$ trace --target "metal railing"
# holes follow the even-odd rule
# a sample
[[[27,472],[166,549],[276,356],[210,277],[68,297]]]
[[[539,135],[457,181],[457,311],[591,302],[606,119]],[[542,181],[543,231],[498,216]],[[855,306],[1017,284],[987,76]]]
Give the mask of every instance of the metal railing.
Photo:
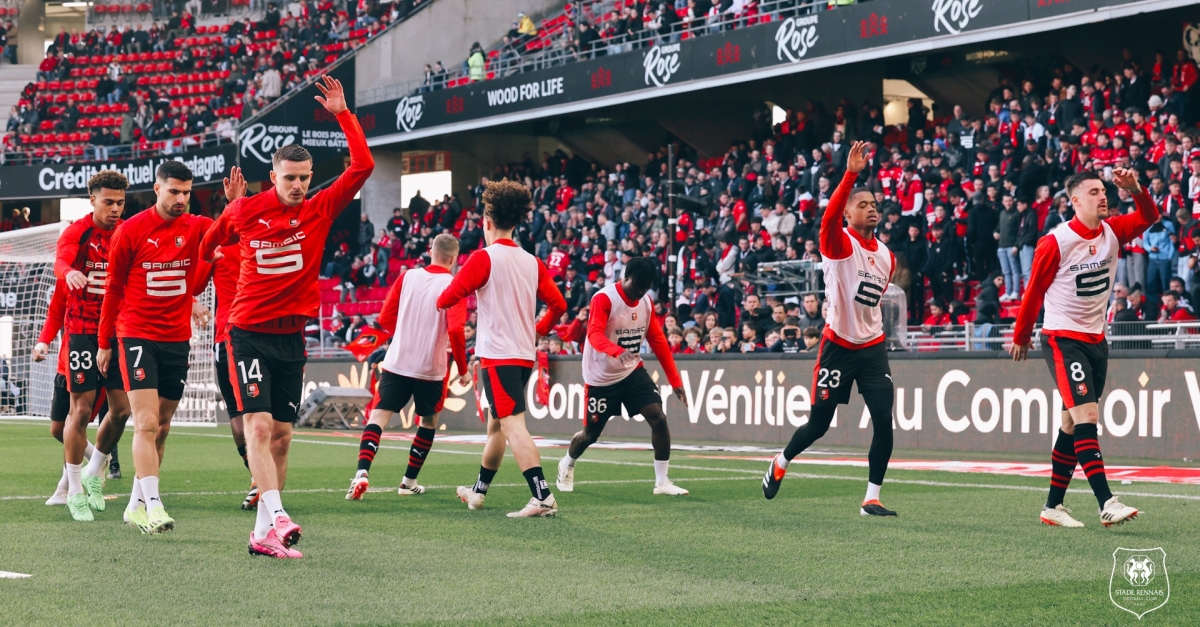
[[[551,39],[524,38],[512,46],[497,45],[484,52],[488,58],[484,81],[564,65],[578,61],[625,53],[762,23],[774,22],[801,15],[811,14],[828,7],[828,0],[762,0],[753,12],[720,14],[713,16],[699,16],[688,22],[686,17],[675,23],[670,32],[663,34],[649,29],[650,21],[643,21],[643,27],[635,37],[620,34],[599,38],[586,50],[578,49],[578,15],[568,18],[566,27]],[[457,87],[463,79],[469,80],[469,69],[465,59],[459,66],[435,75],[372,88],[358,93],[358,104],[370,104],[403,97],[415,93]],[[611,0],[584,3],[580,12],[585,18],[599,6],[613,8]],[[545,42],[541,48],[530,51],[526,46],[533,41]],[[606,25],[596,24],[594,18],[588,23],[602,32]],[[667,10],[673,10],[674,2],[667,2]]]
[[[180,154],[190,150],[234,142],[236,137],[236,129],[231,136],[222,136],[220,132],[214,129],[205,133],[150,141],[148,146],[136,144],[107,145],[103,146],[93,145],[82,146],[83,155],[57,156],[44,155],[38,156],[29,151],[3,153],[0,157],[0,165],[15,166],[39,165],[53,163],[117,162],[155,156]],[[45,147],[55,146],[47,143]]]
[[[967,323],[963,325],[935,325],[909,326],[907,330],[908,351],[916,352],[975,351],[994,351],[1007,350],[1012,343],[1013,328],[1011,324],[987,324]],[[1106,331],[1106,339],[1113,350],[1179,350],[1200,348],[1200,322],[1156,322],[1138,321],[1110,323]],[[1033,349],[1041,349],[1040,329],[1035,329],[1033,336]]]

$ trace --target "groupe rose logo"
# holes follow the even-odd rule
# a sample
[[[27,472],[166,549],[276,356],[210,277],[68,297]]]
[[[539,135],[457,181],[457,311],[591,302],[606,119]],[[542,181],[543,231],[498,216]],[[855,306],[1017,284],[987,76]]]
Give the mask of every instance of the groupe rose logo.
[[[943,26],[949,34],[958,34],[966,29],[972,19],[978,16],[983,9],[983,0],[934,0],[932,7],[934,18],[935,31],[942,32]]]
[[[423,115],[424,107],[424,100],[423,95],[416,95],[414,96],[406,96],[400,100],[396,107],[397,129],[404,132],[411,132]]]
[[[662,86],[669,82],[681,67],[680,44],[676,43],[668,45],[656,46],[650,49],[646,54],[643,61],[645,72],[644,79],[646,85]]]
[[[795,62],[803,59],[817,42],[819,38],[817,30],[819,21],[819,15],[812,15],[800,18],[790,17],[780,23],[775,35],[775,40],[777,44],[777,60]]]

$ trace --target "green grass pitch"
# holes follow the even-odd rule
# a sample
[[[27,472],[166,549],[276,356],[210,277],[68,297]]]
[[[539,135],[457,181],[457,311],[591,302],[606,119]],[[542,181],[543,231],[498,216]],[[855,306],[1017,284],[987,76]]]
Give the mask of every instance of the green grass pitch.
[[[527,502],[529,493],[511,457],[505,461],[482,511],[469,511],[454,495],[453,486],[474,482],[480,447],[436,443],[420,479],[430,490],[421,497],[395,495],[407,458],[407,442],[384,441],[372,475],[373,491],[360,503],[343,499],[357,459],[357,441],[296,433],[285,505],[304,529],[303,560],[281,561],[247,556],[246,541],[255,516],[238,508],[249,481],[225,429],[176,428],[169,438],[162,478],[164,502],[178,526],[168,534],[144,537],[120,522],[125,499],[113,500],[95,523],[75,523],[64,508],[42,505],[59,477],[61,450],[43,423],[0,422],[0,570],[32,574],[26,579],[0,579],[0,624],[7,625],[449,625],[879,625],[1016,626],[1200,625],[1200,487],[1153,484],[1114,487],[1145,514],[1123,528],[1103,529],[1094,514],[1096,504],[1079,472],[1066,502],[1088,526],[1074,531],[1044,527],[1037,520],[1045,479],[892,470],[883,491],[883,503],[901,513],[897,520],[860,517],[866,469],[798,465],[771,503],[761,497],[762,461],[703,458],[676,451],[671,477],[693,493],[680,498],[653,497],[650,453],[591,450],[578,465],[576,492],[558,495],[561,511],[556,519],[510,520],[504,516]],[[1140,621],[1112,605],[1108,592],[1113,549],[1161,547],[1166,550],[1171,592],[1169,603]],[[544,467],[552,474],[562,449],[543,450]],[[108,481],[106,492],[127,495],[130,479]],[[127,437],[120,449],[126,478],[133,472]]]

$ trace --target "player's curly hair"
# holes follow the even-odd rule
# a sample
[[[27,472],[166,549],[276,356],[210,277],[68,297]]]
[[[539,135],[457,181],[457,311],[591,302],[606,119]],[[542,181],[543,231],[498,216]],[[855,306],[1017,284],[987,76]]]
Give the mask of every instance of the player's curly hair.
[[[648,258],[644,257],[634,257],[625,265],[624,276],[632,282],[633,286],[639,289],[648,289],[653,285],[657,278],[657,268],[655,262]]]
[[[530,190],[525,186],[519,183],[510,181],[497,181],[488,183],[482,197],[482,201],[484,205],[484,215],[491,219],[497,229],[502,230],[508,230],[513,229],[524,220],[532,205],[532,198]]]
[[[127,178],[119,172],[114,170],[101,170],[92,176],[88,182],[88,188],[89,194],[94,194],[101,189],[108,189],[120,191],[128,190],[129,184]]]

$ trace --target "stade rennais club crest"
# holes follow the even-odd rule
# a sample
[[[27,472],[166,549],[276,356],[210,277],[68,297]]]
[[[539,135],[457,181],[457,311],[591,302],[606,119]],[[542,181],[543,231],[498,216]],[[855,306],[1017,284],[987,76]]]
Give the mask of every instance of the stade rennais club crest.
[[[1117,548],[1113,553],[1113,568],[1110,580],[1110,598],[1116,606],[1137,616],[1139,620],[1148,613],[1164,606],[1169,599],[1170,587],[1165,561],[1165,551],[1161,547],[1149,549],[1137,549]]]

